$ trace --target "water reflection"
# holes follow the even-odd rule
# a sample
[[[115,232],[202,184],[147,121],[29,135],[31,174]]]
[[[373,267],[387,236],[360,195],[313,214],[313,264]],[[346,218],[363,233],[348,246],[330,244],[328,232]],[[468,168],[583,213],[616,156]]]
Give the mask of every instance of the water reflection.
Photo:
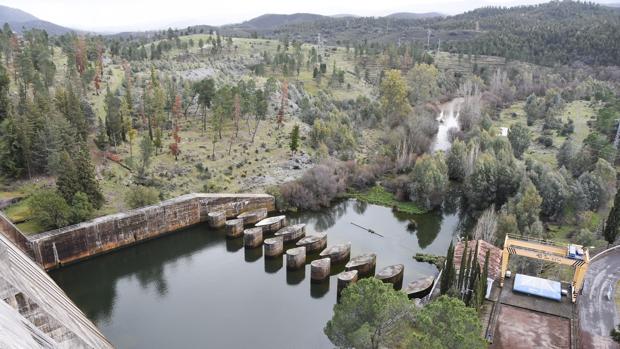
[[[321,282],[311,282],[310,287],[310,293],[311,297],[316,299],[321,298],[326,295],[329,291],[330,287],[330,280],[328,279]]]
[[[169,286],[164,270],[164,265],[175,265],[179,262],[191,263],[193,254],[198,251],[206,250],[211,246],[222,242],[223,233],[217,232],[203,233],[205,227],[197,227],[200,233],[193,236],[182,234],[174,234],[142,244],[119,250],[109,254],[80,262],[58,270],[51,271],[50,275],[90,319],[96,322],[109,322],[116,302],[118,282],[126,276],[136,280],[140,288],[144,291],[153,289],[159,297],[164,297],[168,294]]]
[[[246,262],[254,262],[260,259],[263,255],[263,250],[262,246],[258,246],[260,247],[252,248],[245,248],[244,251],[244,258]],[[242,240],[244,239],[240,239],[238,240]]]
[[[297,285],[301,283],[304,280],[306,272],[306,268],[304,267],[297,270],[287,270],[286,277],[286,281],[288,285]]]
[[[364,214],[368,207],[368,203],[363,201],[359,201],[355,200],[353,203],[353,208],[356,213],[360,215]]]
[[[461,210],[462,203],[461,199],[463,196],[463,185],[457,184],[452,182],[448,187],[443,204],[443,214],[455,214]]]
[[[283,257],[281,254],[280,256],[264,258],[264,271],[267,273],[272,274],[278,272],[283,266]]]
[[[309,220],[313,220],[312,227],[315,231],[326,231],[333,227],[341,217],[347,214],[348,206],[353,202],[358,202],[355,200],[343,200],[333,206],[332,207],[316,211],[299,213],[291,215],[290,219],[294,224],[301,223],[308,223]],[[355,205],[354,210],[359,214],[363,214],[367,207],[367,203],[360,203],[360,205]]]
[[[239,251],[244,246],[243,239],[241,238],[226,238],[226,250],[233,253]]]

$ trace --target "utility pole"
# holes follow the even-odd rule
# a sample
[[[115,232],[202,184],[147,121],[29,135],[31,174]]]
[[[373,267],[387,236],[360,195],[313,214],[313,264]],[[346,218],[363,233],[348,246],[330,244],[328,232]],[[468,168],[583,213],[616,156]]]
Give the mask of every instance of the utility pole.
[[[427,34],[427,48],[430,48],[430,39],[431,31],[432,30],[428,29]]]

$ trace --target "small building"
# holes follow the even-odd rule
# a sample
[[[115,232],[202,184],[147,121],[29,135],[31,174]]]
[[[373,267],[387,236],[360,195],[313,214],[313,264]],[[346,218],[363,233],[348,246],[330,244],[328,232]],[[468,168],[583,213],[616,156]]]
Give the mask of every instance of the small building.
[[[490,251],[489,261],[488,278],[495,280],[499,280],[501,265],[502,251],[503,250],[484,240],[472,240],[467,242],[468,246],[466,251],[475,251],[477,242],[478,244],[478,254],[477,259],[480,266],[483,269],[485,261],[487,251]],[[457,270],[460,268],[465,242],[461,241],[456,244],[454,254],[454,263]]]

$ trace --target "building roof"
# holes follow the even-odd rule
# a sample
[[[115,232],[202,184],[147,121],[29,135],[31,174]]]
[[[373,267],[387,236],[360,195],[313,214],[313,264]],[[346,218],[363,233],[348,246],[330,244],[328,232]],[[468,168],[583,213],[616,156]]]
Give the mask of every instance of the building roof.
[[[487,251],[490,251],[489,264],[488,277],[494,280],[498,279],[500,275],[502,252],[503,250],[483,240],[472,240],[468,242],[467,252],[469,255],[469,251],[475,251],[477,242],[479,243],[478,258],[478,262],[481,268],[483,268]],[[456,243],[454,255],[454,263],[457,270],[460,268],[464,245],[464,241]]]

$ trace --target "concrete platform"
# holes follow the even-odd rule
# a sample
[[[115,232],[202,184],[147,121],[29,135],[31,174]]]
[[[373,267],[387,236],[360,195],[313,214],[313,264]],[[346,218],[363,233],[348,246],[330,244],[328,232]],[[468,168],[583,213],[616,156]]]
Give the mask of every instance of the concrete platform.
[[[559,301],[529,295],[513,291],[514,278],[507,278],[503,288],[499,287],[498,282],[494,282],[490,300],[486,301],[482,312],[483,326],[485,330],[485,336],[493,342],[488,348],[497,349],[562,348],[576,348],[576,305],[571,302],[571,297],[564,297]],[[564,289],[567,284],[563,284]]]
[[[502,291],[500,295],[500,303],[527,309],[531,309],[538,312],[561,317],[571,319],[574,311],[574,305],[569,297],[562,297],[561,301],[556,301],[512,291],[514,278],[505,279],[505,283]]]
[[[571,328],[570,319],[560,317],[536,312],[508,305],[502,305],[501,307],[493,344],[488,349],[529,349],[533,348],[560,349],[570,348]]]

